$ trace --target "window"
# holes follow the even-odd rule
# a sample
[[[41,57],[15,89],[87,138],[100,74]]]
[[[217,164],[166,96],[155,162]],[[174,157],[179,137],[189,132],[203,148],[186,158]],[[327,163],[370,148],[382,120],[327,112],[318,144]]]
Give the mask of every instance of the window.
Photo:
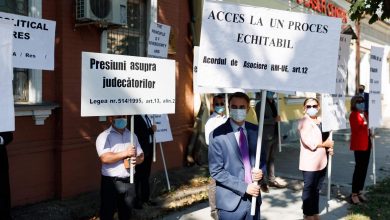
[[[14,68],[13,88],[14,100],[16,102],[28,102],[29,100],[29,70],[27,69]],[[29,0],[0,0],[0,11],[15,14],[28,16],[28,6]]]
[[[28,0],[0,0],[0,11],[17,14],[23,15],[27,15],[28,13]]]
[[[147,24],[146,19],[146,6],[145,1],[141,0],[128,0],[127,11],[127,26],[122,28],[110,30],[107,31],[107,53],[116,54],[126,55],[141,56],[145,56],[146,52],[146,28]]]
[[[58,105],[54,103],[42,103],[42,70],[14,68],[13,88],[15,107],[15,116],[32,116],[36,125],[43,125],[46,118],[49,117],[54,108],[58,107]],[[42,0],[0,0],[0,11],[4,12],[33,17],[37,18],[41,18]]]

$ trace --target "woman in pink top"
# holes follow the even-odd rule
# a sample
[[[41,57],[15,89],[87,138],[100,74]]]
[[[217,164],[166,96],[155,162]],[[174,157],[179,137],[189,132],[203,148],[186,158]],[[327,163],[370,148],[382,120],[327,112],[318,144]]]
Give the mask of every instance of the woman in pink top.
[[[302,194],[304,220],[305,219],[319,219],[319,193],[326,174],[327,158],[327,153],[333,156],[333,147],[334,143],[329,138],[329,132],[322,132],[321,123],[320,119],[317,116],[319,108],[320,108],[318,99],[312,98],[308,98],[303,102],[305,115],[299,122],[298,127],[300,138],[300,156],[299,169],[303,172],[304,186]]]

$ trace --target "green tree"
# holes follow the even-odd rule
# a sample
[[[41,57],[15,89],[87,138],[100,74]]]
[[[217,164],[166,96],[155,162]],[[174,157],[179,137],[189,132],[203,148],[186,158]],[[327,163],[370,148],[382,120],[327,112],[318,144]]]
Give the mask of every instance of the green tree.
[[[366,15],[371,15],[371,18],[369,20],[369,24],[371,24],[375,22],[380,18],[380,20],[390,19],[390,0],[351,0],[351,6],[349,11],[350,17],[352,21],[356,21],[359,20]]]

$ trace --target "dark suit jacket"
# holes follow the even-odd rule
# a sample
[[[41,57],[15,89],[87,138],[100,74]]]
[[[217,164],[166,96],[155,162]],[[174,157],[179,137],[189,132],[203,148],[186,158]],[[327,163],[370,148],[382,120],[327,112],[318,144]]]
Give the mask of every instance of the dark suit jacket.
[[[246,194],[247,184],[244,180],[245,172],[239,147],[230,123],[230,118],[225,123],[215,129],[211,136],[208,155],[209,159],[209,170],[212,178],[216,180],[216,208],[228,211],[233,211],[238,205],[240,201]],[[245,121],[245,126],[247,133],[249,152],[251,167],[255,166],[256,149],[258,132],[258,127],[255,125]],[[260,167],[265,175],[265,158],[266,160],[265,148],[262,148],[261,153]],[[257,201],[257,205],[261,205],[261,197],[258,197]]]
[[[0,132],[0,136],[1,136],[4,142],[4,143],[0,145],[0,219],[11,219],[10,213],[11,203],[10,185],[9,180],[9,168],[7,151],[6,146],[7,145],[13,140],[13,133],[11,132]]]
[[[151,127],[149,129],[145,121],[142,117],[141,115],[135,115],[134,118],[134,132],[136,135],[143,151],[145,156],[152,155],[153,153],[153,144],[151,143],[149,143],[149,135],[153,134],[154,133]]]
[[[364,96],[365,102],[364,101],[365,105],[365,111],[368,112],[369,106],[369,93],[364,92]]]
[[[13,139],[13,133],[11,132],[0,132],[0,136],[3,138],[4,142],[3,146],[4,145],[5,146],[9,144]]]
[[[277,127],[278,125],[273,114],[272,109],[270,105],[274,104],[276,109],[276,103],[274,102],[272,103],[268,100],[266,100],[264,116],[264,120],[263,135],[262,137],[263,141],[277,141],[278,137],[277,131]],[[256,104],[255,109],[257,116],[260,122],[260,115],[261,101]]]

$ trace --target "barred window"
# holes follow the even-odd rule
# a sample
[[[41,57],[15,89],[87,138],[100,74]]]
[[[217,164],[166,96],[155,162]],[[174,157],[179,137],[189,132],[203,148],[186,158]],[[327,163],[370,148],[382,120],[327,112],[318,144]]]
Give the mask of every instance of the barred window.
[[[110,30],[107,31],[107,52],[113,54],[127,55],[140,56],[145,56],[146,52],[146,43],[145,45],[146,37],[146,5],[144,0],[128,0],[127,7],[127,26],[122,28]]]
[[[13,87],[14,101],[17,102],[28,102],[29,84],[29,70],[27,69],[14,68],[13,75],[14,73],[13,82]],[[27,16],[28,14],[28,6],[29,0],[0,0],[0,11],[3,12]]]

